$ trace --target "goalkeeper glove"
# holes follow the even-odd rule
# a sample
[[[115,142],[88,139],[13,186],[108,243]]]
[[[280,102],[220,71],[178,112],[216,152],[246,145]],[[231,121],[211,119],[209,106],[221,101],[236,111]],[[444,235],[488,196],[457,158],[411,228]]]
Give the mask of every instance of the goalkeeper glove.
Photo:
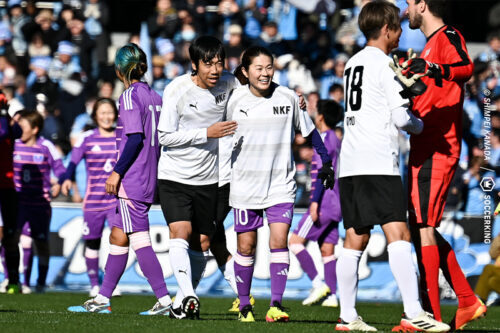
[[[411,60],[415,59],[416,55],[411,48],[408,51],[408,60],[400,64],[399,58],[395,54],[393,57],[393,62],[389,63],[390,68],[395,72],[396,76],[403,86],[404,90],[400,93],[403,98],[408,98],[419,95],[423,94],[426,90],[427,86],[419,79],[427,74],[413,74],[408,78],[404,73],[408,68],[408,64]]]
[[[322,180],[322,182],[323,186],[327,189],[333,189],[335,182],[335,171],[333,170],[331,161],[324,163],[323,164],[318,174],[318,178]]]
[[[423,74],[435,79],[437,86],[442,86],[443,72],[442,67],[438,64],[427,61],[421,58],[413,58],[408,60],[407,65],[404,70],[402,74],[409,75]]]

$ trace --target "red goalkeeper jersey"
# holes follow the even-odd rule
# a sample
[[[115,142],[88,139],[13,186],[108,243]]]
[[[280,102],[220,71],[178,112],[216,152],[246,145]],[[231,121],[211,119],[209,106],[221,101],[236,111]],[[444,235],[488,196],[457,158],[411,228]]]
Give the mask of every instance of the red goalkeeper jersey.
[[[463,36],[457,30],[450,26],[444,26],[428,37],[427,43],[420,56],[427,61],[438,64],[441,68],[442,79],[437,79],[426,77],[421,79],[427,86],[425,93],[414,98],[412,109],[415,115],[421,118],[424,123],[424,131],[418,135],[412,135],[410,140],[412,153],[423,158],[427,158],[436,152],[453,157],[459,158],[462,136],[462,115],[464,96],[464,84],[471,76],[473,72],[473,64],[468,54]]]

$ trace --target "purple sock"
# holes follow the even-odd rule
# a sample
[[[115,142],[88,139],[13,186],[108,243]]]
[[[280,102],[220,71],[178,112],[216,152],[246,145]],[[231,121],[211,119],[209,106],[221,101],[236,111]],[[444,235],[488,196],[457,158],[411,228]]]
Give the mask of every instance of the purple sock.
[[[306,249],[303,250],[296,254],[296,258],[297,258],[303,271],[307,274],[311,281],[318,275],[318,273],[312,258]]]
[[[283,294],[285,290],[287,280],[289,265],[289,255],[288,248],[283,248],[281,249],[271,249],[271,261],[270,265],[271,285],[271,299],[270,306],[274,306],[274,303],[277,302],[281,305]]]
[[[151,245],[149,246],[143,247],[135,251],[137,260],[144,275],[147,279],[152,288],[155,295],[158,299],[169,294],[164,280],[163,273],[161,266],[155,253]]]
[[[23,257],[24,281],[23,285],[29,286],[30,284],[33,260],[33,254],[32,247],[23,248]],[[40,272],[39,275],[40,277]]]
[[[3,267],[4,277],[4,279],[8,279],[9,278],[8,273],[8,271],[5,256],[5,247],[1,245],[0,250],[1,262]]]
[[[98,277],[99,269],[98,265],[99,261],[99,258],[93,258],[85,257],[85,260],[87,269],[87,273],[90,281],[91,287],[93,287],[97,285],[99,285]]]
[[[330,288],[331,294],[335,294],[336,292],[337,286],[336,269],[336,265],[337,261],[336,260],[332,260],[325,263],[324,264],[324,278],[326,285]]]
[[[127,252],[122,254],[118,254],[114,255],[110,253],[107,259],[103,281],[99,294],[108,298],[111,298],[112,293],[116,287],[126,267],[127,262],[128,258],[128,247]]]
[[[249,297],[250,293],[252,280],[254,269],[254,256],[247,256],[240,254],[242,253],[237,252],[234,257],[235,258],[234,265],[234,269],[235,277],[237,285],[238,296],[240,301],[239,309],[242,310],[246,305],[250,305],[250,301]]]

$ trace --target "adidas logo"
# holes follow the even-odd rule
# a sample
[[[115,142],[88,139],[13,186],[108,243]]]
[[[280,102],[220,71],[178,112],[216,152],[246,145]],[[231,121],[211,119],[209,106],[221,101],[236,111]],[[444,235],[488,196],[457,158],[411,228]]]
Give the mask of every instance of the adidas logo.
[[[242,278],[238,275],[237,274],[236,278],[235,278],[237,283],[243,283],[244,282]]]
[[[413,324],[418,326],[418,328],[429,329],[433,327],[435,327],[435,325],[428,323],[427,323],[424,321],[415,321],[417,322],[413,322]]]
[[[286,268],[277,273],[277,275],[287,276],[288,274],[288,268]]]
[[[99,145],[95,145],[91,150],[91,151],[96,152],[100,152],[102,150]]]
[[[287,218],[292,218],[292,214],[291,214],[290,210],[288,210],[281,216]]]

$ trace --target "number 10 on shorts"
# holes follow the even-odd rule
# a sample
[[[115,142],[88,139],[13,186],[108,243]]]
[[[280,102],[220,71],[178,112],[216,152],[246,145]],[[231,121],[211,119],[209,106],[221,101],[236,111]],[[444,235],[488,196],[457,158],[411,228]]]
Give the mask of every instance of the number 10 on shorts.
[[[237,225],[241,225],[243,226],[247,225],[248,221],[249,221],[248,217],[248,213],[246,209],[235,209],[236,212],[235,217],[235,222]]]

